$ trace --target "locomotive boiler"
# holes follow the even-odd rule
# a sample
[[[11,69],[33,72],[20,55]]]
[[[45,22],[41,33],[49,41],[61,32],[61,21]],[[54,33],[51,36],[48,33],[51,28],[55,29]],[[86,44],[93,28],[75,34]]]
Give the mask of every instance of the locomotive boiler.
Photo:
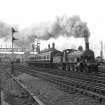
[[[57,65],[58,63],[58,65],[62,65],[62,69],[68,71],[83,72],[98,72],[98,66],[96,61],[95,60],[94,52],[93,51],[89,49],[89,42],[87,37],[85,40],[85,50],[79,49],[81,50],[68,49],[64,50],[62,54],[60,53],[56,54],[53,58],[53,63]]]

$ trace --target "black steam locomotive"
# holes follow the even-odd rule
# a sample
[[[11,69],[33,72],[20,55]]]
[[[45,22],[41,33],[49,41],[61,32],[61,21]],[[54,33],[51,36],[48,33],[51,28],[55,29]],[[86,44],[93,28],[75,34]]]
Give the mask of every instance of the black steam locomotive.
[[[28,65],[31,66],[31,65],[34,66],[49,68],[54,68],[61,69],[67,71],[83,72],[98,72],[98,66],[96,61],[95,60],[94,52],[93,51],[89,49],[89,43],[87,40],[85,43],[86,48],[85,51],[81,50],[69,49],[67,49],[63,51],[62,52],[55,49],[55,45],[53,42],[52,47],[51,49],[49,44],[48,49],[46,49],[37,54],[35,54],[35,56],[29,58]]]

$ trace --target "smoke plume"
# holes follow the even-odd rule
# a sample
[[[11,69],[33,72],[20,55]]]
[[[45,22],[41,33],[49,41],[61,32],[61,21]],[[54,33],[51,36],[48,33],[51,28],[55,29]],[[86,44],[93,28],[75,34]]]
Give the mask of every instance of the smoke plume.
[[[8,40],[10,33],[10,26],[9,25],[5,23],[0,21],[0,38],[3,38],[5,41]]]
[[[67,17],[66,18],[62,16],[63,17],[57,17],[54,22],[50,23],[42,23],[36,26],[31,26],[27,28],[26,28],[21,31],[17,33],[14,33],[14,36],[18,39],[20,40],[17,40],[13,43],[17,46],[24,47],[29,47],[32,42],[33,42],[35,38],[42,40],[47,40],[51,38],[54,38],[55,39],[59,37],[60,36],[69,37],[73,36],[77,38],[84,37],[89,37],[90,33],[89,34],[89,30],[86,23],[81,20],[79,16]],[[11,39],[11,27],[8,25],[2,22],[0,22],[0,38],[3,38],[5,40]]]
[[[66,17],[68,18],[62,17],[57,17],[55,21],[51,24],[41,24],[36,26],[32,26],[23,30],[16,35],[19,39],[20,40],[16,41],[16,45],[20,46],[24,45],[24,47],[29,46],[29,44],[31,44],[34,40],[36,38],[42,40],[47,40],[51,38],[55,38],[55,39],[59,37],[60,36],[64,36],[69,37],[73,36],[77,38],[84,37],[89,37],[90,33],[89,34],[89,30],[86,23],[84,21],[83,23],[79,16],[74,16],[72,17]],[[85,35],[84,32],[85,32],[87,31],[87,32]]]

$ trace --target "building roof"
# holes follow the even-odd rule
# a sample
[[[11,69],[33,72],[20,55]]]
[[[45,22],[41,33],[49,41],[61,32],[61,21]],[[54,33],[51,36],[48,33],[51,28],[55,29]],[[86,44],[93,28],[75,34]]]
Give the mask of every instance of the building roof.
[[[59,51],[53,48],[48,48],[50,49],[45,49],[41,51],[39,52],[41,53],[50,52]]]
[[[62,56],[63,54],[64,53],[60,51],[56,53],[55,56]]]

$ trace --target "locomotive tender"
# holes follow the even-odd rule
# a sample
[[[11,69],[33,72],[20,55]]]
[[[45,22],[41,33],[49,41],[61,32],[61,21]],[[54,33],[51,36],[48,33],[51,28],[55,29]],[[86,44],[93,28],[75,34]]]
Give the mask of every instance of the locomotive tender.
[[[85,51],[81,50],[69,49],[67,49],[63,51],[62,52],[55,49],[55,45],[53,42],[52,47],[51,49],[49,44],[48,47],[49,48],[41,51],[37,54],[35,54],[35,56],[30,58],[30,60],[28,62],[29,65],[37,66],[41,67],[50,68],[55,68],[64,70],[69,71],[84,72],[98,72],[98,66],[95,60],[94,53],[93,51],[89,49],[89,44],[88,40],[85,40],[85,47],[86,47]]]

